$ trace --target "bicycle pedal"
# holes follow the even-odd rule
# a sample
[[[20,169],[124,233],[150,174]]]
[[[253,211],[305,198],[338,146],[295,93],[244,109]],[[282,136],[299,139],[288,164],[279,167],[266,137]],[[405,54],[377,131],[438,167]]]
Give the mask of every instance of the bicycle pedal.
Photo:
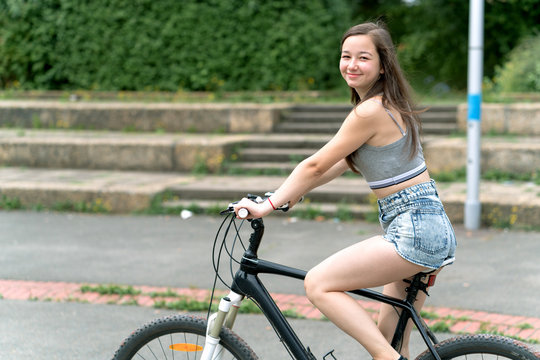
[[[332,359],[337,360],[337,359],[333,354],[333,352],[336,350],[332,350],[323,356],[323,360],[326,360],[328,357],[328,359]],[[331,358],[329,357],[330,355],[331,357]]]

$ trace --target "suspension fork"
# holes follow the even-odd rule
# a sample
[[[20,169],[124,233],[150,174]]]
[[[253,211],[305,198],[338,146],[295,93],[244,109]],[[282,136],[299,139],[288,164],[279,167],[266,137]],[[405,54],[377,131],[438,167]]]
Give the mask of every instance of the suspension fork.
[[[201,358],[201,360],[220,360],[222,356],[222,347],[219,343],[220,339],[220,334],[222,327],[232,329],[235,322],[238,311],[244,296],[230,290],[229,294],[221,299],[219,304],[218,311],[210,316],[208,320],[206,333],[205,344]]]

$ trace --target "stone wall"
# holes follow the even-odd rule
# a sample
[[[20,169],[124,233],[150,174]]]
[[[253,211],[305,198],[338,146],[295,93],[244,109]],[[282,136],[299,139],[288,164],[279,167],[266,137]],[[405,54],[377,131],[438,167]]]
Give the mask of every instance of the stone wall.
[[[540,135],[540,103],[523,103],[499,104],[483,103],[481,111],[481,127],[483,133],[527,135]],[[458,128],[463,131],[467,130],[468,104],[460,104],[458,108],[457,118],[458,122]]]
[[[537,138],[520,137],[518,142],[502,137],[497,138],[490,138],[482,142],[481,147],[481,171],[484,172],[490,169],[498,169],[505,172],[522,173],[531,173],[540,168],[540,143]],[[425,158],[431,173],[450,172],[465,168],[467,164],[467,138],[437,138],[435,139],[426,139],[423,146]]]
[[[0,106],[0,126],[23,128],[107,130],[122,131],[151,131],[207,133],[263,133],[270,132],[279,118],[280,111],[291,106],[287,104],[211,104],[201,103],[193,104],[161,103],[120,103],[116,102],[106,103],[43,101],[1,101]]]

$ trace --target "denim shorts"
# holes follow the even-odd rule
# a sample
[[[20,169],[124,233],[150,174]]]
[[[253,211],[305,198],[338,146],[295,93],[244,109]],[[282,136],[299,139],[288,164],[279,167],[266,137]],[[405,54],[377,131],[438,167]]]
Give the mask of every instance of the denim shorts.
[[[430,182],[420,183],[378,200],[379,212],[379,220],[385,233],[383,237],[394,245],[399,255],[411,262],[432,269],[437,269],[454,261],[456,245],[455,233],[442,205],[435,187],[435,183],[432,179]]]

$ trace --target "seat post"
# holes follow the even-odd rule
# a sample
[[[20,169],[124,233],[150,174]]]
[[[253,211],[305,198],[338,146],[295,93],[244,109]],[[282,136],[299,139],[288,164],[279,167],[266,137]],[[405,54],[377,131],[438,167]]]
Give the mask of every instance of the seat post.
[[[428,285],[421,280],[426,276],[433,276],[426,273],[421,272],[413,276],[411,280],[406,279],[402,280],[410,285],[406,288],[407,295],[405,300],[413,307],[415,302],[419,291],[424,291],[427,295],[427,288],[431,285],[431,281]],[[409,312],[402,311],[398,320],[394,334],[391,344],[393,348],[399,352],[401,347],[406,326],[410,318]]]

